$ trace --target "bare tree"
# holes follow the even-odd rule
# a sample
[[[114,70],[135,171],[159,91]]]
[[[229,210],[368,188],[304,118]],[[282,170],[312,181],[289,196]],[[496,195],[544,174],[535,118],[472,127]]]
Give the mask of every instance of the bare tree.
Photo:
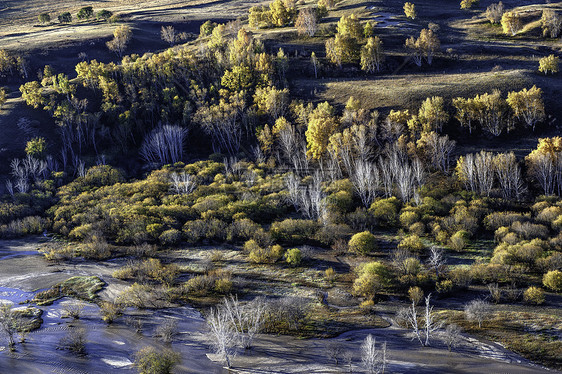
[[[502,194],[505,199],[509,199],[513,198],[520,200],[525,190],[524,182],[522,178],[520,167],[513,152],[508,153],[503,153],[497,154],[494,160],[494,167],[496,175]]]
[[[413,338],[418,340],[423,347],[424,344],[422,338],[422,330],[419,324],[416,306],[414,300],[412,303],[408,309],[407,309],[402,317],[406,319],[406,325],[412,328],[412,332]]]
[[[162,26],[161,29],[161,37],[163,41],[167,42],[170,46],[174,45],[178,38],[176,34],[176,32],[173,26],[169,25],[170,26]]]
[[[173,320],[166,320],[158,326],[155,331],[154,336],[166,343],[171,343],[176,335],[177,335],[178,331],[177,325],[177,321]]]
[[[153,130],[145,139],[141,147],[140,152],[143,159],[148,162],[163,165],[169,163],[175,163],[181,160],[184,152],[184,144],[188,131],[186,129],[176,125],[163,125]]]
[[[445,266],[446,260],[444,255],[444,251],[440,248],[434,245],[430,247],[430,255],[427,263],[429,268],[434,271],[437,278],[439,278],[441,272]]]
[[[480,153],[476,154],[474,161],[474,165],[477,177],[478,185],[478,189],[480,193],[484,195],[489,196],[493,186],[494,178],[494,161],[493,154],[490,152],[481,151]]]
[[[343,348],[342,343],[341,341],[333,340],[329,340],[329,341],[325,343],[325,350],[326,354],[330,359],[334,361],[335,365],[339,365],[340,361],[340,356],[341,356],[343,352]]]
[[[384,373],[386,366],[386,357],[387,351],[386,342],[382,344],[380,348],[376,348],[376,340],[370,333],[364,340],[361,346],[361,353],[362,363],[368,373],[375,374]]]
[[[545,37],[549,35],[552,38],[557,38],[559,35],[562,28],[562,17],[553,10],[551,9],[544,9],[542,14],[541,21],[542,30]]]
[[[444,322],[439,322],[435,321],[435,315],[433,312],[433,308],[430,304],[431,293],[425,299],[424,327],[425,339],[424,346],[430,346],[430,339],[433,333],[441,328]]]
[[[255,335],[260,332],[263,326],[265,310],[265,304],[262,298],[255,298],[252,302],[245,304],[240,303],[237,297],[231,295],[230,298],[225,298],[221,305],[238,335],[238,342],[244,349],[250,349]]]
[[[459,344],[461,340],[461,329],[458,325],[452,324],[451,325],[447,325],[442,335],[444,341],[448,348],[449,352]]]
[[[483,300],[477,299],[472,301],[465,305],[464,310],[465,314],[465,318],[470,321],[477,321],[479,328],[481,328],[483,321],[488,318],[491,313],[491,307],[489,303]]]
[[[503,3],[500,1],[499,3],[495,3],[488,6],[485,12],[485,16],[488,21],[494,24],[499,24],[501,21],[502,16],[505,10],[504,7]]]
[[[378,190],[380,186],[380,174],[375,164],[358,159],[355,163],[355,166],[351,173],[350,178],[357,193],[365,207],[369,207],[375,199]]]
[[[0,333],[6,336],[8,340],[8,345],[10,350],[13,351],[15,344],[15,340],[14,338],[17,332],[18,326],[18,318],[16,314],[13,310],[11,305],[7,304],[2,304],[0,307]]]
[[[448,135],[440,136],[436,132],[431,132],[422,138],[424,144],[427,150],[428,155],[433,167],[444,172],[447,172],[449,168],[451,159],[451,155],[455,148],[456,142],[448,137]]]
[[[227,312],[224,308],[218,307],[212,309],[207,317],[207,323],[210,329],[210,334],[215,352],[222,357],[228,367],[231,368],[231,359],[236,354],[235,347],[238,342],[238,334],[235,326],[231,323],[231,319]]]
[[[171,187],[172,191],[176,194],[189,194],[194,191],[197,186],[194,177],[188,174],[184,171],[185,172],[177,173],[175,172],[170,175],[171,181]]]

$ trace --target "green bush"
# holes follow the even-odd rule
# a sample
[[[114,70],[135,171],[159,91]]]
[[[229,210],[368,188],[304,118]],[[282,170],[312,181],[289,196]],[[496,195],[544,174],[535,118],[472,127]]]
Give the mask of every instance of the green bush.
[[[270,232],[274,240],[290,245],[301,244],[312,241],[318,229],[318,225],[315,221],[302,219],[286,219],[279,222],[275,222],[271,225]]]
[[[373,252],[377,249],[376,239],[374,235],[368,231],[357,233],[353,235],[348,244],[349,250],[353,252],[358,253],[365,255],[371,254]]]
[[[77,18],[81,20],[86,19],[93,17],[94,13],[92,6],[88,6],[80,9],[77,14]]]
[[[395,197],[385,199],[381,199],[374,202],[369,209],[372,214],[379,224],[391,226],[396,225],[398,218],[398,213],[400,206],[400,201]]]
[[[302,255],[300,249],[296,248],[291,248],[286,251],[285,256],[285,261],[291,266],[295,267],[300,265],[302,261]]]
[[[159,237],[159,239],[160,243],[164,246],[173,246],[179,244],[181,241],[182,235],[180,231],[176,229],[171,229],[164,231]]]
[[[544,303],[545,299],[544,294],[544,292],[541,288],[537,287],[531,286],[524,292],[523,297],[524,301],[529,304],[539,305]]]
[[[553,270],[548,272],[543,276],[543,282],[544,286],[548,288],[557,292],[562,292],[562,271],[557,270]]]
[[[400,214],[400,221],[401,225],[405,228],[408,228],[419,220],[419,218],[418,214],[412,211],[404,211],[404,212]]]
[[[376,294],[388,286],[391,281],[391,273],[387,266],[380,262],[370,262],[360,266],[357,271],[357,277],[354,282],[353,286],[353,290],[355,294],[367,297],[374,298]]]
[[[72,21],[72,15],[68,12],[64,12],[58,15],[58,19],[60,23],[71,23]]]
[[[39,23],[40,21],[43,24],[50,23],[51,19],[50,15],[47,13],[43,13],[38,16]]]
[[[147,346],[138,351],[135,355],[135,366],[138,370],[140,374],[171,374],[175,365],[180,361],[180,355],[169,349],[158,349],[151,346]]]
[[[279,245],[261,247],[254,239],[249,239],[244,245],[244,251],[248,253],[248,258],[250,262],[258,264],[273,263],[280,259],[283,255],[283,248]]]
[[[101,10],[96,13],[96,17],[98,21],[108,21],[113,15],[114,14],[110,11],[104,9],[102,10]]]
[[[421,252],[425,249],[425,246],[418,235],[409,235],[402,239],[401,241],[398,245],[398,248],[401,249],[408,250],[408,251],[420,253]]]
[[[470,236],[469,232],[468,232],[464,230],[459,230],[449,238],[449,247],[455,251],[462,251],[469,243],[469,236]]]

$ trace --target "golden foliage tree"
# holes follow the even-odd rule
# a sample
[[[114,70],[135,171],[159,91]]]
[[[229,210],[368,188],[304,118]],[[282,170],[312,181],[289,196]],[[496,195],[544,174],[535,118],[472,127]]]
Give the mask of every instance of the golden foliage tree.
[[[554,74],[559,72],[559,57],[552,54],[546,57],[541,58],[539,61],[539,71],[545,74],[546,75],[549,73]]]
[[[519,13],[512,11],[507,11],[502,16],[501,23],[503,31],[506,35],[514,36],[521,30],[522,26],[522,22]]]
[[[378,36],[373,37],[368,37],[366,45],[362,46],[361,53],[361,69],[370,73],[379,72],[381,64],[384,60],[384,51],[382,46],[382,42]]]
[[[526,88],[518,92],[513,91],[508,93],[507,102],[511,108],[515,116],[525,123],[526,125],[534,130],[537,123],[543,121],[545,117],[545,112],[544,103],[542,97],[542,90],[534,85],[531,89],[527,90]]]
[[[403,7],[405,16],[413,20],[416,19],[417,15],[415,8],[415,4],[408,2],[406,2]]]
[[[337,130],[338,124],[337,120],[334,114],[334,108],[327,102],[323,102],[318,105],[311,114],[308,123],[308,127],[305,133],[307,143],[308,155],[314,159],[321,159],[326,152],[330,136]]]

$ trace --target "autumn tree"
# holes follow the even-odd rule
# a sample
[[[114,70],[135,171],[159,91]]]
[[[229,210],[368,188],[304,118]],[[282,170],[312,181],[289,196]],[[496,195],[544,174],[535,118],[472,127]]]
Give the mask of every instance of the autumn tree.
[[[552,38],[557,38],[560,34],[562,26],[562,17],[558,13],[551,9],[544,9],[542,13],[541,21],[541,25],[544,37],[550,36]]]
[[[545,117],[545,110],[542,95],[542,90],[534,85],[531,89],[527,90],[526,88],[518,92],[513,91],[508,93],[508,96],[506,101],[511,108],[515,116],[523,122],[524,122],[526,126],[530,127],[534,130],[537,123],[543,121]]]
[[[507,120],[507,105],[505,101],[501,96],[501,92],[499,90],[495,90],[491,93],[486,93],[481,95],[477,95],[474,99],[475,111],[477,118],[483,129],[487,131],[494,136],[499,136],[506,128],[509,130]]]
[[[479,2],[479,0],[461,0],[460,4],[460,8],[463,9],[470,9],[477,5]]]
[[[562,191],[562,137],[553,137],[551,138],[540,138],[536,149],[531,152],[525,159],[527,166],[527,173],[533,180],[537,182],[545,195],[552,195],[556,191],[559,195]]]
[[[126,25],[121,25],[116,28],[113,33],[114,37],[112,40],[106,43],[107,47],[112,51],[117,54],[118,57],[122,57],[125,50],[131,38],[132,34],[131,28]]]
[[[488,6],[485,12],[485,16],[488,21],[493,24],[497,24],[500,23],[504,12],[504,6],[502,2],[500,1],[499,3],[495,3]]]
[[[349,16],[343,15],[340,19],[337,24],[337,34],[343,36],[352,38],[358,41],[362,40],[363,36],[363,27],[360,22],[356,14],[352,14]]]
[[[385,58],[384,51],[382,46],[382,42],[378,36],[376,36],[367,38],[367,43],[362,47],[361,52],[361,69],[369,73],[380,72],[380,67]]]
[[[42,95],[42,88],[38,81],[32,81],[24,84],[19,89],[22,94],[22,98],[25,100],[26,104],[31,106],[35,108],[38,108],[44,104],[44,99]]]
[[[435,54],[440,48],[440,42],[437,36],[432,30],[428,29],[424,29],[420,32],[420,36],[418,38],[412,37],[406,40],[405,46],[409,51],[416,65],[421,66],[422,62],[422,58],[424,57],[429,65],[431,65]]]
[[[4,87],[0,88],[0,110],[3,107],[7,100],[7,93],[6,88],[2,88]]]
[[[435,130],[441,131],[443,126],[449,119],[449,115],[444,107],[444,102],[443,98],[438,96],[428,97],[422,104],[419,110],[418,115],[418,119],[422,126],[423,132],[429,132]]]
[[[318,22],[317,17],[317,12],[312,8],[308,7],[300,10],[297,18],[295,24],[298,34],[302,36],[305,35],[312,38],[316,32],[318,27],[317,22]]]
[[[515,36],[519,30],[520,31],[522,27],[522,23],[521,19],[520,14],[514,11],[506,11],[502,16],[501,23],[503,32],[507,35]]]
[[[552,54],[550,56],[544,57],[539,60],[539,71],[545,74],[546,76],[550,71],[551,75],[559,72],[559,57]]]
[[[338,126],[337,120],[334,114],[334,108],[327,102],[322,102],[316,107],[310,116],[308,123],[308,127],[305,133],[307,143],[308,155],[314,159],[321,159],[326,152],[330,135],[335,132]]]
[[[406,17],[412,19],[412,20],[416,19],[417,15],[414,4],[409,2],[406,2],[403,7],[404,13]]]
[[[459,122],[461,126],[469,128],[469,133],[472,133],[473,125],[473,121],[477,120],[476,107],[474,99],[468,98],[457,97],[452,100],[452,104],[456,110],[455,117]]]

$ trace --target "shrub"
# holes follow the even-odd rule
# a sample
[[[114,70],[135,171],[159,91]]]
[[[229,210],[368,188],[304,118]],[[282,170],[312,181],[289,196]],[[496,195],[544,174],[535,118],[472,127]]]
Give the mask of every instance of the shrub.
[[[548,288],[557,292],[562,292],[562,271],[557,270],[553,270],[548,272],[543,276],[543,282],[544,286]]]
[[[253,239],[249,239],[244,245],[244,251],[248,253],[248,257],[250,262],[260,264],[269,263],[273,263],[283,256],[283,248],[279,245],[262,247]]]
[[[456,251],[461,251],[468,245],[469,241],[468,239],[470,234],[467,231],[461,230],[453,234],[449,240],[449,244],[451,248],[452,249]]]
[[[447,279],[439,282],[436,285],[436,289],[440,294],[444,294],[445,295],[450,293],[453,289],[453,283],[452,281]]]
[[[341,240],[347,236],[348,236],[351,231],[351,229],[348,225],[344,224],[328,224],[323,226],[316,232],[316,240],[321,243],[327,246],[334,244],[336,241]]]
[[[400,205],[400,201],[395,197],[385,199],[381,199],[374,202],[369,209],[369,210],[373,215],[376,220],[384,225],[395,225],[398,218],[398,212]]]
[[[39,22],[43,24],[50,23],[51,19],[50,15],[47,13],[43,13],[38,16],[38,18]]]
[[[180,361],[180,355],[169,349],[158,349],[151,346],[147,346],[138,351],[135,355],[135,366],[138,370],[140,374],[171,374],[175,365]]]
[[[123,308],[118,304],[114,302],[110,301],[103,301],[99,304],[100,308],[100,313],[104,322],[110,324],[119,316],[123,314]]]
[[[406,211],[400,214],[400,222],[403,227],[408,228],[419,220],[419,217],[417,213],[410,211]]]
[[[271,225],[270,232],[274,240],[288,244],[302,244],[310,241],[314,238],[319,225],[315,221],[302,219],[286,219],[279,222],[275,222]]]
[[[531,286],[524,292],[523,297],[524,301],[529,304],[539,305],[544,303],[545,299],[544,294],[544,292],[541,288],[537,287]]]
[[[324,273],[327,282],[333,283],[336,280],[337,274],[335,270],[331,267],[327,269],[326,269]]]
[[[159,237],[159,239],[160,243],[164,246],[173,246],[179,244],[181,241],[182,236],[180,231],[176,229],[171,229],[164,231]]]
[[[77,14],[77,18],[81,20],[84,19],[88,19],[92,17],[93,17],[94,13],[92,6],[88,6],[80,9]]]
[[[526,239],[540,238],[545,239],[548,237],[549,231],[547,227],[543,225],[539,224],[534,224],[530,222],[523,222],[525,223],[518,222],[514,222],[511,226],[511,230],[516,233],[522,236]]]
[[[549,55],[549,56],[541,58],[539,61],[539,72],[543,72],[546,76],[548,73],[555,74],[559,72],[559,57],[554,55]]]
[[[374,298],[376,294],[390,284],[390,272],[387,266],[380,262],[368,262],[359,267],[357,272],[358,276],[355,280],[353,286],[353,290],[355,294],[371,298]]]
[[[509,212],[495,212],[488,215],[484,218],[484,225],[486,229],[491,231],[496,230],[501,227],[506,226],[504,227],[511,226],[515,222],[525,222],[530,218],[527,216],[519,213]]]
[[[349,241],[348,246],[349,250],[358,253],[365,255],[371,254],[373,252],[377,249],[376,239],[374,235],[368,231],[358,233],[354,234]]]
[[[417,286],[413,286],[415,287],[410,287],[408,291],[408,296],[411,302],[412,301],[416,306],[420,303],[424,296],[424,294],[423,290],[419,287]]]
[[[460,8],[463,9],[470,9],[472,8],[479,3],[479,0],[462,0],[460,3]]]
[[[285,261],[291,266],[295,267],[300,265],[302,261],[302,255],[300,249],[296,248],[293,248],[286,251],[285,256]]]
[[[419,236],[415,235],[408,235],[398,244],[398,248],[414,252],[422,252],[425,248],[425,246],[422,242]]]
[[[72,17],[71,13],[68,12],[64,12],[58,15],[58,19],[60,23],[68,23],[72,22]]]
[[[113,15],[114,14],[110,11],[104,9],[97,12],[96,15],[97,20],[102,21],[108,21]]]

